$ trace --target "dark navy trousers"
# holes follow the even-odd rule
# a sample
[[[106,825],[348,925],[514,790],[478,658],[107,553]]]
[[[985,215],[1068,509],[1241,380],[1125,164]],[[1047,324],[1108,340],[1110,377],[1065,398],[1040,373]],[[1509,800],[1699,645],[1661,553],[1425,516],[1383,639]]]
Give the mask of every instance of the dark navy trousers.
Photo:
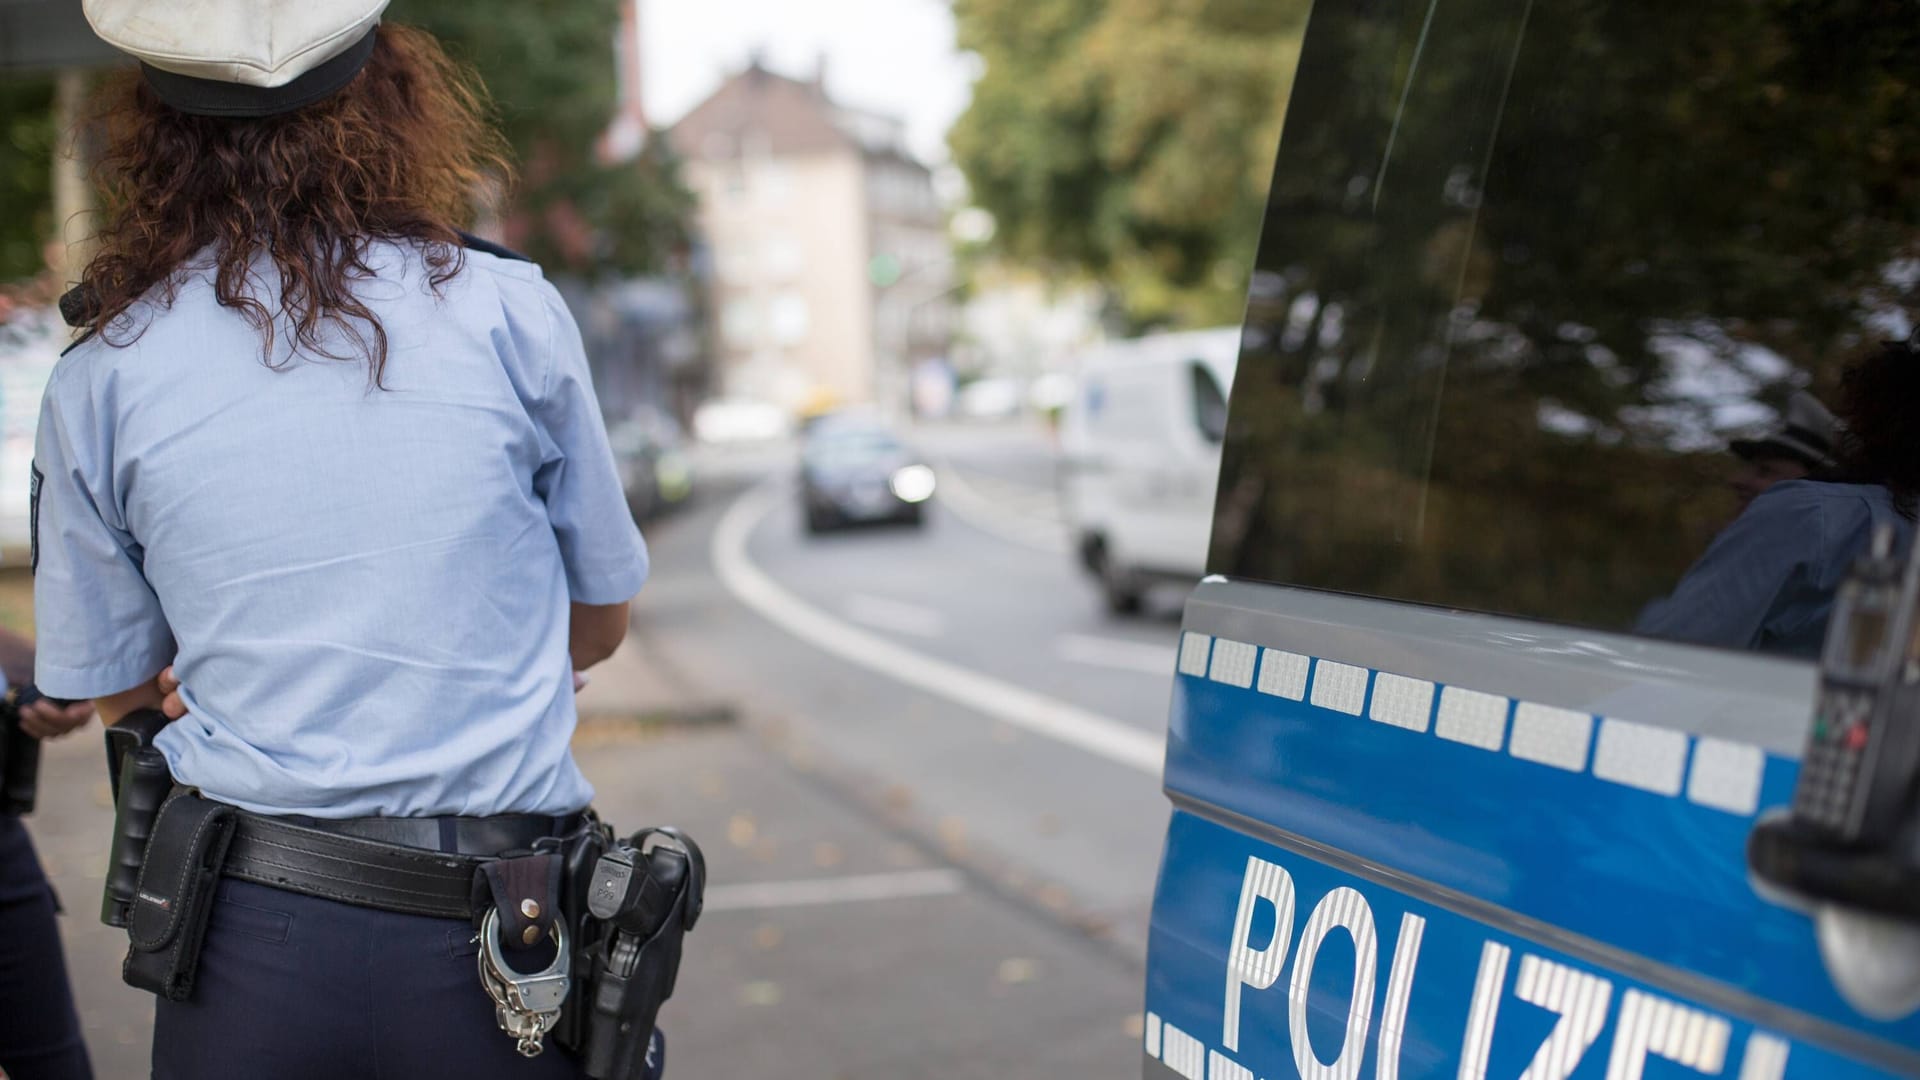
[[[572,1080],[582,1075],[574,1058],[548,1038],[544,1054],[523,1058],[495,1020],[493,1004],[478,981],[476,932],[464,921],[376,911],[229,879],[219,885],[191,1001],[157,1003],[152,1074],[155,1080],[411,1080],[436,1076],[473,1080]]]
[[[90,1080],[92,1074],[75,1011],[55,919],[55,899],[22,822],[12,815],[0,815],[0,1071],[13,1080]]]

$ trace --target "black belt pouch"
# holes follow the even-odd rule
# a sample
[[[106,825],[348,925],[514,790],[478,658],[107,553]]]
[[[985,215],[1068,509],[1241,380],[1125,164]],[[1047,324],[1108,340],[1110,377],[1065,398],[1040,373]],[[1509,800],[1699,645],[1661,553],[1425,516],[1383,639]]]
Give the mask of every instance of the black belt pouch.
[[[192,995],[200,950],[222,868],[234,830],[236,809],[183,791],[164,803],[156,820],[140,874],[129,925],[130,949],[122,969],[126,983],[180,1003]]]

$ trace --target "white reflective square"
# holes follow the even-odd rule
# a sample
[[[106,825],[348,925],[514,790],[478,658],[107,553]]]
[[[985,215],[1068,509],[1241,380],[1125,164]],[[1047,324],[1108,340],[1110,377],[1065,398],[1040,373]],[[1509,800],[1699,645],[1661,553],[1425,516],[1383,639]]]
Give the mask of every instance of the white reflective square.
[[[1161,1044],[1162,1020],[1157,1014],[1150,1011],[1145,1014],[1144,1035],[1146,1055],[1155,1059],[1159,1059],[1161,1052]]]
[[[1264,649],[1257,687],[1259,692],[1299,701],[1305,698],[1310,660],[1306,655],[1272,649]]]
[[[1521,702],[1516,709],[1509,749],[1512,756],[1572,771],[1584,770],[1592,735],[1593,719],[1591,715],[1530,702]]]
[[[1757,810],[1765,764],[1765,754],[1759,747],[1701,736],[1696,743],[1687,783],[1687,798],[1699,804],[1742,815],[1751,815]]]
[[[1602,718],[1591,771],[1599,778],[1668,796],[1679,795],[1686,762],[1687,736],[1680,731],[1609,718]]]
[[[1321,659],[1314,666],[1312,678],[1311,704],[1357,716],[1361,714],[1366,692],[1368,669]]]
[[[1163,1023],[1162,1061],[1176,1073],[1187,1080],[1205,1080],[1206,1046],[1197,1038],[1170,1023]]]
[[[1178,669],[1181,674],[1203,677],[1207,674],[1210,640],[1208,635],[1185,631],[1182,636],[1178,665]]]
[[[1210,670],[1208,676],[1211,680],[1245,688],[1252,687],[1254,675],[1259,650],[1253,645],[1226,639],[1216,639],[1213,646]]]
[[[1451,686],[1442,689],[1435,725],[1435,733],[1443,738],[1497,752],[1503,743],[1510,700],[1505,697]]]
[[[1373,694],[1368,712],[1371,719],[1410,730],[1424,732],[1428,729],[1435,688],[1433,682],[1382,672],[1376,675]]]
[[[1210,1048],[1207,1080],[1255,1080],[1255,1075],[1251,1070],[1228,1058],[1219,1051]]]

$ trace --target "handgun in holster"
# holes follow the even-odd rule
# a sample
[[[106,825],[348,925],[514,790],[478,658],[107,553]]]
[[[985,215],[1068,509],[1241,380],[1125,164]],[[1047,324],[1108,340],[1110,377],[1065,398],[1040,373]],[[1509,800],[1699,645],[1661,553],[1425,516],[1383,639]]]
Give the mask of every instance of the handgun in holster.
[[[569,1003],[572,1023],[563,1025],[588,1077],[598,1080],[637,1080],[645,1075],[660,1006],[672,995],[686,932],[693,928],[702,910],[705,880],[704,858],[697,844],[678,830],[664,827],[643,830],[610,845],[595,863],[584,897],[598,932],[590,935],[575,971],[586,973],[586,986]]]
[[[101,919],[108,925],[125,929],[130,923],[143,865],[156,818],[174,783],[165,759],[153,744],[156,736],[171,721],[158,710],[144,709],[133,712],[105,729],[108,775],[115,806],[115,821],[105,882]]]

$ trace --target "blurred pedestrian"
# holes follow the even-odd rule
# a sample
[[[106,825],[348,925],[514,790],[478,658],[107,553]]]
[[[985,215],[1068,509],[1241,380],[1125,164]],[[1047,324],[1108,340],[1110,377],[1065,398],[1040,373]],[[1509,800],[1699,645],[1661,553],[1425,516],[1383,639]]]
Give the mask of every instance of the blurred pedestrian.
[[[47,693],[95,700],[109,723],[158,705],[176,688],[178,719],[153,742],[178,786],[161,813],[127,917],[135,945],[129,977],[158,992],[152,1074],[157,1078],[402,1076],[565,1077],[580,1069],[564,1049],[517,1053],[476,973],[472,876],[495,856],[581,833],[592,792],[568,749],[576,718],[572,676],[614,652],[649,562],[626,506],[573,318],[536,265],[460,233],[477,194],[497,190],[507,173],[477,78],[422,31],[380,22],[385,0],[84,0],[94,31],[142,63],[107,87],[101,121],[106,214],[97,253],[62,307],[86,333],[51,376],[36,446],[38,682]],[[552,954],[560,905],[541,880],[510,915],[536,969]],[[195,887],[202,865],[224,866],[216,889]],[[208,828],[167,834],[182,813]],[[193,951],[193,924],[205,913],[205,941]],[[158,683],[170,663],[184,685]]]
[[[1776,483],[1801,478],[1834,467],[1835,420],[1830,411],[1813,395],[1805,391],[1794,391],[1789,398],[1784,416],[1774,429],[1757,438],[1732,440],[1729,450],[1741,461],[1730,482],[1742,511],[1756,497]]]
[[[1768,485],[1712,543],[1667,597],[1649,605],[1636,622],[1637,631],[1661,638],[1817,658],[1838,586],[1879,528],[1892,530],[1900,551],[1912,540],[1920,489],[1920,415],[1913,407],[1920,398],[1920,358],[1912,341],[1888,342],[1848,366],[1842,377],[1838,416],[1838,443],[1832,467],[1799,479],[1778,480]],[[1816,446],[1790,424],[1774,441],[1790,437],[1805,451]]]
[[[55,917],[59,906],[20,816],[0,806],[0,1019],[0,1075],[12,1080],[90,1080],[91,1071],[70,988]],[[63,705],[41,699],[12,710],[5,720],[31,739],[54,739],[84,725],[94,713],[91,704]],[[30,680],[33,664],[33,643],[13,632],[0,630],[0,693]]]

